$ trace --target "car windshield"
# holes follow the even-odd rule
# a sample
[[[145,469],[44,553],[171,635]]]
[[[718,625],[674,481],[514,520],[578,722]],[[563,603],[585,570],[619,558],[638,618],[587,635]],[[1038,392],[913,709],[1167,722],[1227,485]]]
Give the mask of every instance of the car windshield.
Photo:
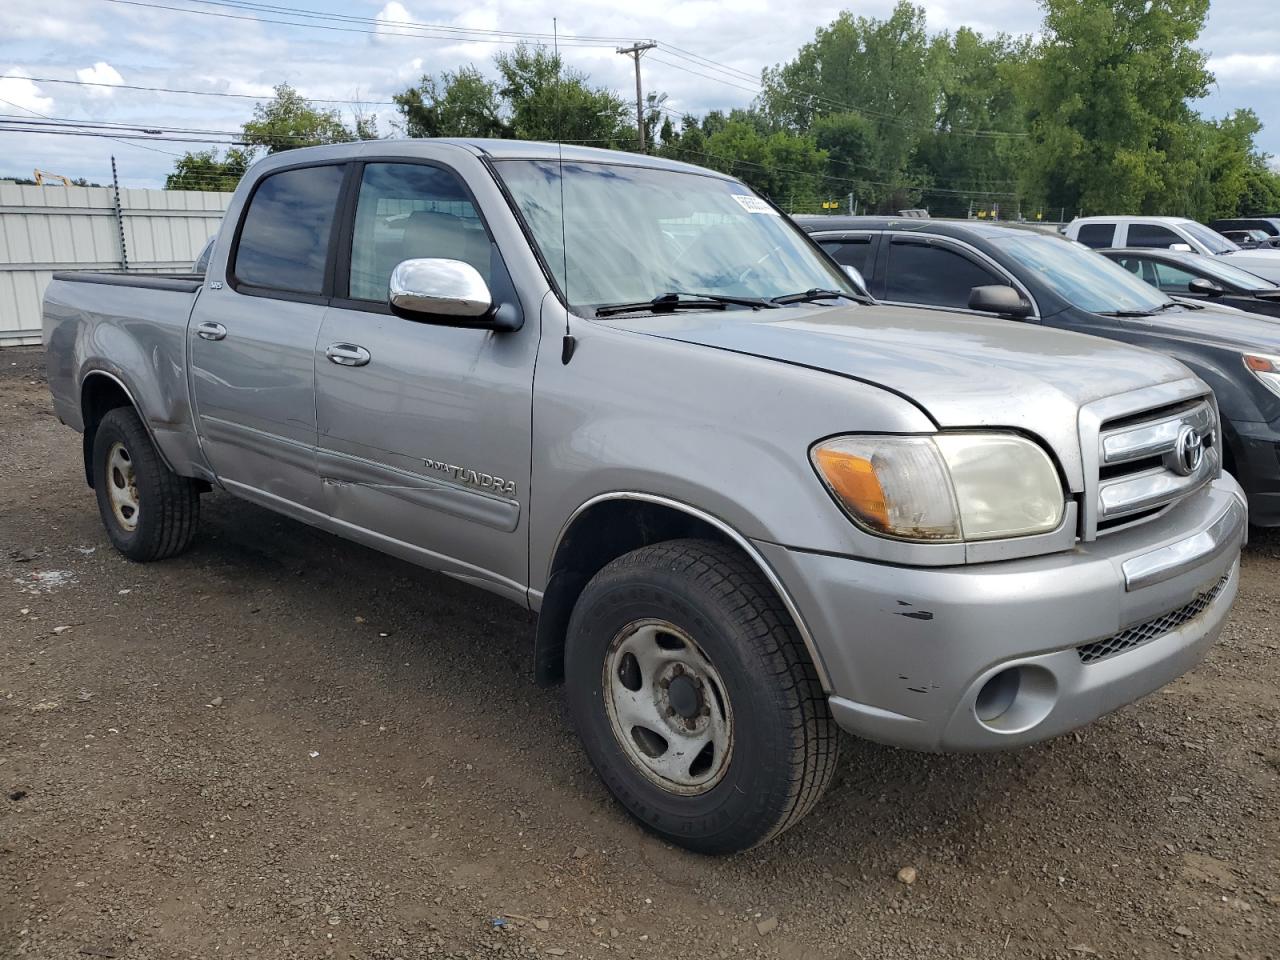
[[[776,297],[818,289],[857,294],[849,279],[810,245],[801,232],[743,184],[715,176],[610,163],[570,161],[518,160],[495,163],[538,249],[571,310],[591,316],[597,308],[648,301],[670,293],[770,300]]]
[[[1276,289],[1276,284],[1222,260],[1207,258],[1196,258],[1194,264],[1188,262],[1186,266],[1213,278],[1250,292],[1267,291]]]
[[[1072,305],[1094,313],[1150,313],[1162,308],[1171,301],[1167,297],[1107,258],[1076,242],[1049,235],[1026,234],[996,241],[1007,254],[1025,267],[1036,272],[1041,280]]]
[[[1215,231],[1197,222],[1189,221],[1180,224],[1181,228],[1188,234],[1201,243],[1213,254],[1221,254],[1241,250],[1238,245]]]

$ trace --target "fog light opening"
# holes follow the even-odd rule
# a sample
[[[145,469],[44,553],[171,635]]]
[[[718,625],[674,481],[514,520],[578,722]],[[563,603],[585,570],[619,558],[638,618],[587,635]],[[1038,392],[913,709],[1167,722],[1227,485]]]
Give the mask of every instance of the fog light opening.
[[[975,702],[975,711],[979,720],[986,724],[996,720],[1007,712],[1016,699],[1021,683],[1021,670],[1015,667],[1000,671],[987,680],[979,692]]]
[[[977,721],[992,732],[1007,734],[1024,732],[1038,725],[1048,717],[1057,701],[1058,689],[1056,678],[1047,668],[1031,664],[1022,664],[1000,670],[987,679],[978,691],[973,707]]]

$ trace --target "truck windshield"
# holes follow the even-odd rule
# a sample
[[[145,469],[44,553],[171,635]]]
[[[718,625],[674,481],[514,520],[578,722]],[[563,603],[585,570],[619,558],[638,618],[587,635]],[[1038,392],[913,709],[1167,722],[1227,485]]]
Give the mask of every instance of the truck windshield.
[[[1041,280],[1068,302],[1080,309],[1101,314],[1153,313],[1171,302],[1168,297],[1105,257],[1073,241],[1051,236],[1029,234],[995,241],[1011,257],[1023,266],[1036,272]]]
[[[1183,230],[1206,247],[1212,254],[1222,254],[1241,250],[1237,244],[1213,230],[1197,222],[1192,221],[1180,224]]]
[[[644,303],[665,295],[714,296],[762,301],[807,291],[824,290],[857,295],[857,291],[839,269],[812,248],[799,230],[741,183],[713,176],[608,163],[522,160],[495,163],[563,297],[573,311],[590,316],[595,310],[623,304]]]

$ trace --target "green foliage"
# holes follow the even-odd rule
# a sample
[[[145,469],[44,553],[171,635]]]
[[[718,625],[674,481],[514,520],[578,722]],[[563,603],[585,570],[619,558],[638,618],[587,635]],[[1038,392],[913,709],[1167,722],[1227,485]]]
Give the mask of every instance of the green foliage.
[[[483,74],[473,65],[454,72],[444,72],[438,78],[424,75],[419,83],[393,98],[401,114],[407,135],[411,137],[508,137],[512,133],[501,117],[502,107],[496,85],[485,79]]]
[[[1028,71],[1025,93],[1031,138],[1024,183],[1029,192],[1042,196],[1050,206],[1065,206],[1069,211],[1165,213],[1189,209],[1192,199],[1187,188],[1196,178],[1206,134],[1189,102],[1204,96],[1211,80],[1204,53],[1192,46],[1203,26],[1210,0],[1042,0],[1045,9],[1044,36]]]
[[[344,124],[338,111],[320,109],[313,106],[288,84],[280,84],[274,88],[275,98],[268,102],[255,105],[252,119],[242,126],[243,140],[251,146],[263,146],[271,154],[300,147],[353,141],[358,136]]]
[[[493,58],[499,81],[491,83],[475,66],[422,78],[419,84],[394,97],[406,133],[410,136],[512,137],[522,139],[593,143],[597,145],[630,148],[635,144],[634,108],[609,90],[591,86],[585,73],[565,68],[560,57],[544,48],[522,44]]]
[[[216,148],[200,152],[188,152],[176,162],[174,171],[167,176],[164,189],[169,190],[193,190],[217,192],[228,192],[233,191],[251,163],[253,158],[251,151],[233,147],[227,149],[226,154],[219,158]]]

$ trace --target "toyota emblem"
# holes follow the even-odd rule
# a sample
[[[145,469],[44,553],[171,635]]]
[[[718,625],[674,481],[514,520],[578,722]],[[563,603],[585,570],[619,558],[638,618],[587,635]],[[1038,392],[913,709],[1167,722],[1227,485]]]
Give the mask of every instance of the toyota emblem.
[[[1184,425],[1177,438],[1172,466],[1177,473],[1183,476],[1189,476],[1195,473],[1200,467],[1204,458],[1204,439],[1191,425]]]

